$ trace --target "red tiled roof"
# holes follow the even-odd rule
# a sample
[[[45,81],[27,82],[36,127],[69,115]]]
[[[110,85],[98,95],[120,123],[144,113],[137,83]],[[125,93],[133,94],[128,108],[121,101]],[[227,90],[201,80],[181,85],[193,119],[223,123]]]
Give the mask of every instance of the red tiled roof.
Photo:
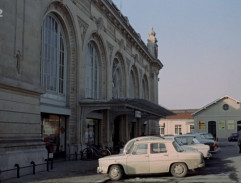
[[[167,115],[165,119],[193,119],[193,115],[192,117],[191,113],[186,113],[188,112],[184,113],[178,113],[174,115],[168,116]]]

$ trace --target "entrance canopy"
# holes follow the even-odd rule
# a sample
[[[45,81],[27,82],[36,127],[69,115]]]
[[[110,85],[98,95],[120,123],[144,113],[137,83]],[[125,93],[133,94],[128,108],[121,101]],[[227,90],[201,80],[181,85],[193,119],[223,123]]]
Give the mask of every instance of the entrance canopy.
[[[108,109],[113,112],[115,113],[131,115],[138,115],[135,117],[150,119],[156,119],[165,118],[165,117],[170,115],[174,115],[174,113],[157,104],[156,104],[144,99],[134,99],[124,98],[126,99],[121,99],[101,100],[80,100],[80,105],[84,107],[84,106],[89,107],[98,107],[96,108],[102,107]]]

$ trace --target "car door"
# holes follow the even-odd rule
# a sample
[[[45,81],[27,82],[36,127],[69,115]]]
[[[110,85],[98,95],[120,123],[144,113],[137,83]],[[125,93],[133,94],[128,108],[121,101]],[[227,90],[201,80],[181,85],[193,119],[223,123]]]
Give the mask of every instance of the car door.
[[[150,168],[150,173],[154,173],[167,172],[169,171],[169,160],[167,148],[165,144],[166,143],[151,143],[150,146],[149,164]]]
[[[138,144],[134,147],[133,152],[128,155],[126,163],[127,167],[128,174],[143,174],[148,173],[150,172],[149,167],[149,159],[148,148],[148,144],[146,143],[140,143],[142,144]]]

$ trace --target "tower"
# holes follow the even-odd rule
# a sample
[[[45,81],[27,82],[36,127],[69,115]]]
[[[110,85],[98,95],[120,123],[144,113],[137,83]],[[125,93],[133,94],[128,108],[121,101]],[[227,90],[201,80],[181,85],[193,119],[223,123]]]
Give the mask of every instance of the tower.
[[[156,34],[154,31],[153,26],[149,34],[147,46],[149,51],[154,58],[157,59],[158,55],[158,49],[157,40],[155,36]]]

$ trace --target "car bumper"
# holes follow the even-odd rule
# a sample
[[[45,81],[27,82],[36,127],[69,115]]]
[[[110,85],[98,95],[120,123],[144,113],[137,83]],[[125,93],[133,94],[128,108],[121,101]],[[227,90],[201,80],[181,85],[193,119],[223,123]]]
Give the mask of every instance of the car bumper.
[[[212,151],[209,152],[211,153],[215,153],[219,151],[220,150],[219,146],[218,148],[216,148]]]
[[[97,173],[102,173],[103,172],[103,168],[99,167],[97,167]]]
[[[202,168],[205,167],[205,162],[204,162],[200,164],[199,163],[198,168]]]
[[[209,151],[207,155],[205,158],[207,158],[207,159],[213,156],[212,155]]]
[[[106,168],[108,167],[100,166],[98,167],[97,168],[97,173],[102,173],[103,174],[107,173],[108,169]]]

